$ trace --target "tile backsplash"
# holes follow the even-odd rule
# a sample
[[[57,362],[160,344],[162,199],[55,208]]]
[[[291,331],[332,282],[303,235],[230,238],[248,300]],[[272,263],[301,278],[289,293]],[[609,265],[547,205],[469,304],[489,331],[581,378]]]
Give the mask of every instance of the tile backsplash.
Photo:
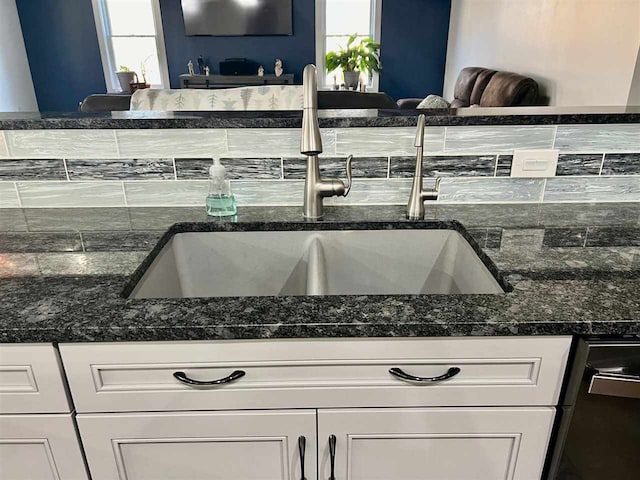
[[[240,205],[301,205],[305,163],[299,152],[300,131],[296,129],[238,129],[66,130],[15,130],[0,132],[0,208],[24,207],[29,208],[148,206],[198,206],[203,204],[207,189],[207,172],[213,155],[222,159]],[[640,201],[640,124],[600,125],[486,126],[427,127],[425,131],[424,185],[431,186],[437,177],[441,178],[440,204],[483,203],[613,202]],[[345,156],[353,153],[354,185],[349,197],[325,199],[326,204],[406,204],[415,165],[415,129],[401,127],[325,128],[322,133],[324,151],[321,161],[321,171],[325,177],[345,177]],[[553,149],[560,150],[556,178],[510,178],[514,149]]]

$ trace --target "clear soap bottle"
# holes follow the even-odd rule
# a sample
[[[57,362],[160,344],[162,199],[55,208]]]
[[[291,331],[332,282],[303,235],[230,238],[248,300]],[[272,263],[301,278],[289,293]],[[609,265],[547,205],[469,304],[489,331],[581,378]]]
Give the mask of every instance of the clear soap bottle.
[[[223,217],[232,216],[237,214],[237,206],[235,198],[231,191],[231,185],[229,180],[225,179],[225,167],[220,162],[219,158],[215,158],[214,163],[209,170],[209,189],[206,201],[207,215],[215,217]]]

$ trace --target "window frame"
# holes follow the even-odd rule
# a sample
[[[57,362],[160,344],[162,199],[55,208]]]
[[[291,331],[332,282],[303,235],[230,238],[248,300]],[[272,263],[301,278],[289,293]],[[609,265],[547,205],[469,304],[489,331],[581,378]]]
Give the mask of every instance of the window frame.
[[[316,65],[319,72],[322,72],[318,81],[320,88],[331,88],[327,81],[325,56],[326,58],[326,0],[316,0],[316,10],[315,14],[316,20]],[[370,0],[371,6],[372,17],[370,21],[372,37],[376,42],[380,43],[381,37],[382,9],[382,0]],[[375,92],[379,92],[380,76],[379,72],[373,72],[372,77],[372,84],[368,87],[368,91]]]
[[[109,15],[105,0],[92,0],[93,10],[105,81],[108,93],[120,93],[121,89],[116,74],[119,67],[116,65],[115,56],[111,39]],[[159,88],[166,89],[170,88],[170,82],[161,13],[159,0],[150,0],[153,16],[157,54],[161,80],[162,84],[154,84],[150,86],[153,88]],[[150,37],[150,35],[140,35],[140,37]],[[136,37],[134,34],[129,37]]]

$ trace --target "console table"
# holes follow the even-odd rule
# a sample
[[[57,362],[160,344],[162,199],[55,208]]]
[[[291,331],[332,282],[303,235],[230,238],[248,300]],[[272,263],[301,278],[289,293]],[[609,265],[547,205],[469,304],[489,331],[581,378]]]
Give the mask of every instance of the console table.
[[[192,75],[184,74],[180,76],[181,88],[212,89],[228,88],[248,86],[273,85],[292,85],[294,82],[294,74],[284,74],[278,77],[273,74],[266,74],[262,77],[257,75],[240,76],[228,75]]]

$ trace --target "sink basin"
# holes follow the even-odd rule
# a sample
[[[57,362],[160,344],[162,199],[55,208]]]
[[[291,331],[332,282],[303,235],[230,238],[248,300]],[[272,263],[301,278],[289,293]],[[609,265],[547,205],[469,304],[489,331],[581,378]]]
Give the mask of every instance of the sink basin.
[[[130,293],[129,298],[159,298],[273,296],[411,294],[487,294],[504,292],[497,280],[464,237],[457,230],[439,229],[384,230],[188,232],[174,234],[157,255]]]

